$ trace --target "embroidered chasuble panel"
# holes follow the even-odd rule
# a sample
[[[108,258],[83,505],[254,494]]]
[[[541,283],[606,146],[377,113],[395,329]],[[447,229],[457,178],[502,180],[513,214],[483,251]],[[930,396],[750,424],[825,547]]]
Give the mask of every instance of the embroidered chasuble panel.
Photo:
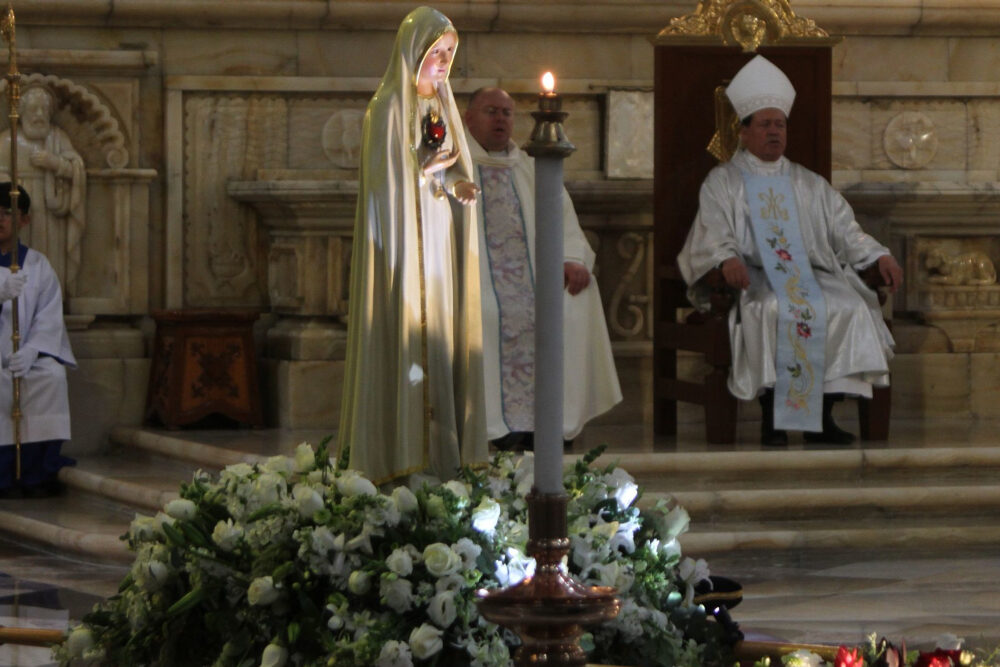
[[[502,406],[504,421],[511,431],[533,431],[533,406],[535,362],[534,357],[534,283],[527,237],[520,202],[514,187],[512,169],[483,165],[479,167],[482,187],[485,239],[492,282],[492,296],[496,299],[500,330],[498,339],[501,377]],[[481,298],[487,299],[492,297],[485,289]]]

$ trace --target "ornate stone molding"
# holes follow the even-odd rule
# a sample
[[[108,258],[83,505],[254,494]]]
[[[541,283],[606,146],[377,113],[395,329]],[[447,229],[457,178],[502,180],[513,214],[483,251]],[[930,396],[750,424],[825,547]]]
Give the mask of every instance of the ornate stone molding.
[[[799,41],[829,40],[830,36],[812,20],[796,16],[788,0],[701,0],[693,13],[673,19],[657,36],[656,43],[661,44],[692,40],[718,42],[731,46],[739,45],[747,52],[753,52],[765,44],[789,43]]]
[[[381,30],[395,30],[406,11],[399,3],[365,0],[139,0],[20,0],[17,4],[18,20],[21,25],[62,25],[112,27],[158,27],[231,29],[235,28]],[[557,0],[496,0],[492,2],[469,2],[465,0],[445,0],[433,4],[453,20],[460,31],[491,32],[538,32],[569,31],[615,32],[648,35],[654,29],[691,11],[693,0],[631,0],[625,12],[621,0],[597,0],[583,4]],[[868,0],[846,4],[840,0],[807,0],[811,18],[834,34],[955,34],[1000,35],[1000,0],[955,0],[930,4],[925,0]]]

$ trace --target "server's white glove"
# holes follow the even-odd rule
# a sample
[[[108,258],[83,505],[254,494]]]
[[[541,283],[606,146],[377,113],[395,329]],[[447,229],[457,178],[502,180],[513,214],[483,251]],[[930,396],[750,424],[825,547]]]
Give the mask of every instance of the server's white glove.
[[[19,297],[22,292],[28,277],[24,271],[20,271],[16,273],[9,274],[4,282],[0,283],[0,302],[8,301]]]
[[[26,375],[31,368],[38,356],[39,351],[31,346],[24,346],[11,356],[9,364],[9,368],[14,377],[22,377]]]

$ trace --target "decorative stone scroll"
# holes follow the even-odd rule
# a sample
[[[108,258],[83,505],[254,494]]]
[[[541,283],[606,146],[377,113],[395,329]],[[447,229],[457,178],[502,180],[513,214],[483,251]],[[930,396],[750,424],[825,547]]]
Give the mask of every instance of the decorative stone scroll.
[[[745,52],[755,52],[761,45],[821,39],[830,40],[829,34],[817,26],[812,20],[796,16],[788,0],[701,0],[693,13],[672,19],[669,25],[659,32],[656,40],[658,44],[680,40],[720,42],[732,46],[740,45]]]

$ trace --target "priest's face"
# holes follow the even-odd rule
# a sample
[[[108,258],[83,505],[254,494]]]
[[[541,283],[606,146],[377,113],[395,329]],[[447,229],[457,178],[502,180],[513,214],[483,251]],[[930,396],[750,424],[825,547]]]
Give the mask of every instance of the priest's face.
[[[514,115],[514,102],[506,92],[498,88],[491,88],[479,92],[471,101],[464,117],[469,132],[478,143],[487,151],[502,151],[506,149],[512,135]]]
[[[770,162],[778,160],[784,153],[786,145],[787,120],[784,112],[776,108],[766,108],[753,113],[749,125],[745,125],[741,128],[740,135],[742,145],[755,156],[762,160]]]

